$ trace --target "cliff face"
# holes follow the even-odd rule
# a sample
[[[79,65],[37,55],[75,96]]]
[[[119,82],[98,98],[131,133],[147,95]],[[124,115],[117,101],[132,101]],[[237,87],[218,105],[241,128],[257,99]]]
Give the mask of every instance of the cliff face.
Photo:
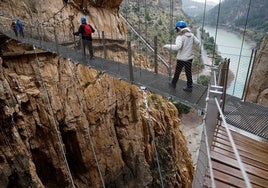
[[[249,81],[249,87],[248,85],[246,100],[265,106],[268,106],[268,78],[267,80],[268,74],[268,66],[267,62],[268,56],[268,36],[266,36],[260,47],[256,56],[256,58],[255,63],[253,67],[253,71],[251,77]]]
[[[177,109],[169,102],[160,96],[147,92],[143,93],[138,87],[108,76],[97,71],[70,61],[49,53],[38,50],[34,51],[29,47],[15,41],[10,40],[1,46],[4,53],[11,52],[22,52],[29,55],[13,56],[5,56],[0,61],[0,185],[4,187],[73,187],[102,187],[102,179],[107,187],[160,187],[160,176],[158,172],[157,159],[159,160],[160,168],[165,187],[190,187],[193,174],[193,166],[190,154],[186,146],[186,141],[179,128],[180,124]],[[5,14],[11,13],[29,22],[33,19],[44,20],[61,7],[65,1],[30,1],[16,2],[11,0],[0,2]],[[100,1],[87,1],[86,8],[91,13],[86,15],[93,23],[97,23],[109,28],[109,32],[113,33],[113,28],[124,36],[124,27],[116,27],[121,24],[118,17],[118,7],[121,1]],[[78,26],[81,13],[80,8],[86,5],[78,1],[73,1],[63,14],[68,17],[72,12]],[[23,7],[31,7],[26,14],[20,11]],[[149,108],[146,108],[145,101],[146,95],[148,100]],[[8,12],[8,6],[12,4],[12,11]],[[112,22],[105,18],[115,18]],[[31,16],[31,14],[39,15],[39,17]],[[158,158],[154,157],[157,150]]]
[[[179,128],[180,123],[177,110],[173,105],[159,96],[146,92],[149,104],[148,117],[142,91],[137,87],[100,73],[92,69],[68,61],[51,54],[38,53],[36,58],[34,54],[15,58],[6,58],[1,63],[0,86],[1,90],[0,105],[1,132],[0,141],[1,148],[0,157],[0,184],[6,187],[13,185],[17,187],[31,186],[36,187],[65,187],[71,184],[71,176],[77,187],[101,187],[100,175],[94,155],[97,159],[101,173],[107,187],[154,187],[159,186],[159,177],[157,169],[153,139],[150,129],[150,125],[155,135],[156,147],[158,152],[161,169],[166,187],[190,186],[193,172],[191,157],[186,147],[186,142]]]
[[[100,38],[103,31],[106,38],[119,39],[126,39],[126,28],[118,14],[119,6],[123,0],[101,0],[103,1],[95,0],[71,0],[68,4],[66,0],[48,0],[44,1],[30,0],[19,1],[13,0],[9,1],[0,1],[1,12],[4,14],[2,21],[12,18],[20,18],[28,27],[32,26],[32,29],[39,29],[40,34],[45,35],[46,39],[54,40],[54,28],[55,28],[59,42],[68,40],[73,41],[73,32],[78,30],[79,25],[81,24],[80,20],[81,16],[86,16],[87,22],[91,24],[96,31],[93,36],[93,38]],[[45,30],[45,33],[41,33]]]

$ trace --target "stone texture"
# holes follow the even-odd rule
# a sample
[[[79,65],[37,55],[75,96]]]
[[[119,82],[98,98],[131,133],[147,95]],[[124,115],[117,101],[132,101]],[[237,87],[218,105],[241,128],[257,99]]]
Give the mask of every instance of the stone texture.
[[[255,62],[253,67],[253,71],[251,77],[249,81],[249,85],[247,91],[246,100],[250,101],[254,103],[258,103],[259,104],[267,107],[268,105],[268,78],[267,80],[268,74],[268,66],[267,62],[268,56],[268,36],[266,36],[261,45],[256,56]]]
[[[122,0],[85,0],[81,1],[76,0],[72,0],[67,4],[62,0],[48,0],[44,1],[30,0],[19,1],[13,0],[8,1],[0,1],[1,12],[4,14],[4,19],[0,20],[9,27],[11,23],[10,18],[20,18],[25,24],[25,32],[30,32],[37,33],[37,29],[40,35],[44,35],[44,40],[55,40],[54,27],[59,43],[68,41],[73,43],[74,37],[72,33],[78,30],[80,23],[81,25],[80,19],[82,16],[86,16],[87,22],[91,24],[96,31],[93,35],[93,38],[98,39],[102,38],[102,32],[104,32],[106,38],[117,39],[126,39],[126,34],[127,30],[122,20],[120,19],[118,11]]]
[[[30,55],[16,59],[5,59],[4,66],[2,60],[0,84],[2,92],[0,102],[1,115],[0,164],[1,173],[0,184],[5,186],[42,187],[66,187],[71,185],[70,175],[68,171],[69,166],[76,187],[101,187],[100,177],[94,156],[95,152],[102,175],[107,187],[160,187],[160,181],[157,169],[153,138],[150,131],[155,133],[155,142],[164,183],[168,187],[190,187],[193,175],[193,165],[186,141],[179,128],[180,124],[177,109],[169,102],[157,95],[147,92],[149,105],[148,114],[144,104],[143,93],[139,88],[86,67],[52,55],[44,55],[40,54],[37,59]]]
[[[144,98],[144,93],[137,87],[87,67],[51,54],[38,54],[36,58],[31,48],[15,41],[10,40],[2,46],[3,52],[15,52],[29,54],[24,56],[17,56],[12,58],[0,59],[0,185],[4,187],[72,187],[72,182],[77,187],[102,187],[101,176],[107,187],[160,187],[160,177],[158,171],[155,151],[158,152],[159,162],[165,187],[190,187],[194,172],[192,159],[187,147],[187,143],[180,129],[180,122],[177,109],[169,102],[160,96],[146,91],[148,97],[149,109],[145,109]],[[120,19],[118,13],[118,9],[121,1],[73,1],[65,6],[64,1],[59,0],[37,1],[28,0],[22,1],[9,0],[0,2],[1,9],[6,17],[19,17],[29,25],[35,26],[39,23],[44,23],[46,40],[54,40],[53,27],[55,27],[59,42],[73,40],[72,32],[78,28],[81,16],[86,15],[89,22],[96,28],[95,39],[101,36],[102,30],[110,39],[126,39],[126,27]],[[115,56],[118,60],[126,58],[125,53],[119,52],[116,54],[108,53],[109,56]],[[63,6],[64,8],[52,18]]]

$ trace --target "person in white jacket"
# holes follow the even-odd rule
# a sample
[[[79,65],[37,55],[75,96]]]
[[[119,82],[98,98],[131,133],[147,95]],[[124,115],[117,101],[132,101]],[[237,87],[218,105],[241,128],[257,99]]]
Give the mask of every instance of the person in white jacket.
[[[193,85],[191,67],[192,67],[192,63],[194,56],[193,52],[194,44],[198,44],[200,43],[196,36],[193,34],[184,21],[180,21],[176,23],[175,28],[178,34],[175,44],[167,44],[163,47],[170,50],[174,50],[178,51],[176,58],[177,59],[177,63],[175,72],[172,80],[169,84],[169,86],[175,89],[176,88],[176,84],[179,78],[181,72],[184,66],[187,80],[187,86],[184,87],[183,90],[188,92],[192,92]]]

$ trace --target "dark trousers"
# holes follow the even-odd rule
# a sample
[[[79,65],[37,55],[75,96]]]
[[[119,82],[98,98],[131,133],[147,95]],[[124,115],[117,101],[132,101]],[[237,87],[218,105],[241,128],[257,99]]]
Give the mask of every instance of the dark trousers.
[[[19,32],[20,36],[24,38],[24,31],[23,30],[19,30]]]
[[[192,67],[192,59],[185,61],[177,60],[176,70],[175,71],[174,76],[172,80],[172,84],[175,85],[176,85],[177,82],[179,78],[181,72],[183,68],[184,67],[187,79],[187,87],[191,88],[193,83],[192,78],[191,65]]]
[[[16,29],[13,29],[14,32],[17,38],[18,34],[18,33]]]
[[[90,57],[91,57],[95,56],[93,54],[93,48],[92,41],[83,39],[83,51],[85,56],[86,54],[86,48],[88,48],[89,53]]]

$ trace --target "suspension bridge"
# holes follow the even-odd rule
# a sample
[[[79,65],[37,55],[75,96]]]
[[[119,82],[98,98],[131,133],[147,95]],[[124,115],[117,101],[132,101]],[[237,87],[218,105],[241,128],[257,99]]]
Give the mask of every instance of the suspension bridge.
[[[216,76],[215,70],[212,70],[212,74],[215,78],[214,82],[208,87],[194,83],[193,92],[186,92],[181,89],[186,83],[184,80],[179,80],[176,89],[169,88],[170,75],[160,74],[156,71],[151,71],[141,67],[133,66],[131,59],[131,45],[128,41],[128,47],[129,61],[125,63],[110,60],[100,57],[96,57],[93,61],[89,61],[82,53],[77,53],[77,49],[71,48],[65,45],[59,44],[57,35],[55,31],[54,41],[45,41],[38,32],[34,33],[31,27],[31,32],[25,35],[25,38],[17,37],[9,30],[1,30],[0,40],[5,41],[10,39],[17,40],[26,44],[33,45],[35,48],[44,49],[39,51],[19,53],[2,53],[2,59],[8,59],[16,56],[35,55],[38,53],[53,53],[63,57],[73,62],[82,64],[114,77],[147,89],[154,93],[160,94],[173,101],[179,102],[206,113],[206,122],[202,137],[199,157],[193,185],[195,187],[200,187],[204,186],[213,187],[222,187],[226,186],[239,187],[264,187],[268,185],[268,165],[268,160],[263,156],[267,155],[268,144],[266,139],[268,138],[268,108],[247,102],[235,97],[226,94],[223,87],[218,85],[216,80]],[[164,62],[153,47],[145,41],[148,48],[154,52],[155,56]],[[224,111],[222,111],[220,103],[224,96]],[[105,186],[103,180],[102,181],[103,188]],[[97,163],[97,156],[94,157]],[[100,49],[105,49],[104,45]],[[99,41],[107,40],[104,38]],[[161,178],[161,170],[159,172]],[[162,180],[162,187],[164,187]],[[91,145],[94,150],[94,146]]]

